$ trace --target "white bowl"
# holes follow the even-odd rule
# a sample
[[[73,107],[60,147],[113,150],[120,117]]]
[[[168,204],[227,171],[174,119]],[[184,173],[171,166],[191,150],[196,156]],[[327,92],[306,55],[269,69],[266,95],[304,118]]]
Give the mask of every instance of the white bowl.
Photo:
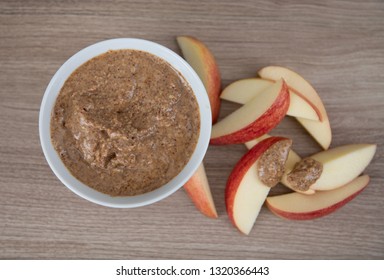
[[[85,48],[74,55],[64,63],[52,78],[45,92],[41,105],[39,117],[39,131],[42,148],[47,161],[52,170],[62,183],[75,193],[83,198],[95,203],[106,206],[118,208],[132,208],[147,205],[158,201],[165,198],[173,193],[181,187],[193,174],[202,161],[208,147],[211,130],[211,111],[208,97],[205,88],[198,76],[188,63],[175,53],[167,48],[156,43],[140,39],[126,38],[120,38],[100,42]],[[186,166],[178,175],[165,185],[153,191],[140,195],[128,197],[113,197],[97,191],[89,187],[78,180],[68,171],[51,143],[50,125],[51,113],[60,90],[65,82],[72,72],[84,63],[94,57],[111,50],[117,50],[120,49],[132,49],[145,51],[155,55],[165,60],[181,73],[190,85],[196,97],[199,106],[200,114],[200,133],[195,150]]]

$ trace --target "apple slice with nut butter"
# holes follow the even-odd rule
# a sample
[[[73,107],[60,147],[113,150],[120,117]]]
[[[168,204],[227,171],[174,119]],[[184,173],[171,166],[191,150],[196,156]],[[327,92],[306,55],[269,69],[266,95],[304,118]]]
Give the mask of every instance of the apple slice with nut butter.
[[[287,181],[287,174],[291,172],[297,163],[301,161],[301,157],[292,149],[290,149],[285,165],[285,169],[284,174],[281,179],[281,183],[287,187],[297,192],[302,193],[308,195],[314,194],[315,192],[314,190],[310,189],[303,191],[297,188],[293,188],[293,186],[288,182]],[[272,137],[271,135],[265,134],[264,135],[258,138],[252,140],[245,143],[245,146],[249,149],[253,148],[256,144],[267,138]]]
[[[225,192],[225,197],[226,207],[229,218],[237,229],[244,234],[248,235],[252,228],[263,204],[271,188],[279,182],[284,171],[285,162],[288,156],[288,153],[292,144],[292,140],[281,137],[270,137],[260,142],[247,152],[238,162],[232,171],[228,179]]]
[[[300,163],[294,168],[293,172],[284,174],[283,178],[289,187],[293,189],[297,189],[301,190],[306,189],[318,191],[332,190],[340,187],[348,183],[360,175],[372,160],[376,151],[376,145],[370,144],[351,144],[337,147],[324,151],[320,152],[309,157],[311,159],[305,159],[307,163]],[[321,164],[321,170],[320,174],[315,174],[320,172],[319,164]],[[314,175],[317,179],[313,180]],[[305,176],[307,180],[304,179]]]
[[[295,190],[302,192],[308,191],[311,185],[312,185],[318,180],[322,173],[323,169],[323,165],[319,162],[312,158],[305,158],[300,161],[296,163],[294,167],[287,175],[287,180],[289,185]]]

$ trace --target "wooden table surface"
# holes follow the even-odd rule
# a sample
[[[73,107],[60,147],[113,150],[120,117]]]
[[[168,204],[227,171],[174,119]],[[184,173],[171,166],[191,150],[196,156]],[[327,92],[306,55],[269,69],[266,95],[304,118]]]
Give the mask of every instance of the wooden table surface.
[[[217,259],[384,259],[384,162],[383,158],[384,88],[384,1],[372,1],[266,1],[201,1],[92,1],[0,0],[0,259],[7,259],[84,259]],[[38,117],[40,104],[46,87],[56,70],[74,53],[95,42],[115,37],[135,37],[155,41],[179,52],[174,36],[183,34],[193,35],[205,42],[216,56],[221,72],[224,86],[238,79],[254,76],[259,68],[269,65],[281,65],[294,69],[310,81],[322,97],[329,115],[333,132],[332,147],[352,143],[378,143],[378,149],[374,159],[365,172],[371,176],[371,184],[360,196],[338,211],[321,219],[299,222],[282,220],[263,208],[255,226],[249,236],[242,235],[231,225],[225,212],[224,191],[227,178],[234,165],[247,149],[242,145],[210,147],[205,159],[205,165],[219,215],[217,220],[207,219],[197,211],[182,189],[166,199],[150,206],[134,209],[112,209],[90,203],[71,192],[52,173],[43,155],[38,135]],[[321,149],[293,119],[286,118],[273,133],[293,137],[294,149],[304,157]],[[236,109],[238,105],[222,102],[221,118]],[[282,186],[273,192],[285,191]]]

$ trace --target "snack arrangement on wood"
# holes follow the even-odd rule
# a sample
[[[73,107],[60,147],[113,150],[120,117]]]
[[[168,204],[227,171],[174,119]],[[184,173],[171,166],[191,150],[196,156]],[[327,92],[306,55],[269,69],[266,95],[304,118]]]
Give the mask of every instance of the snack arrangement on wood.
[[[206,87],[215,121],[217,120],[221,99],[243,105],[224,118],[213,124],[210,145],[224,145],[244,143],[249,150],[234,167],[228,179],[225,194],[226,209],[230,220],[239,231],[248,235],[252,229],[261,208],[264,202],[271,212],[282,218],[293,220],[305,220],[317,218],[330,214],[341,207],[361,193],[368,184],[370,179],[368,175],[361,175],[372,160],[376,151],[376,144],[347,143],[341,146],[330,148],[332,137],[330,121],[321,98],[311,84],[298,74],[291,70],[280,66],[267,66],[257,72],[259,77],[249,78],[236,81],[224,88],[218,99],[218,91],[221,87],[219,70],[214,57],[205,44],[193,37],[184,36],[176,38],[185,59],[194,68]],[[278,125],[286,115],[293,117],[298,121],[320,146],[323,150],[304,159],[291,149],[292,139],[268,135]],[[217,214],[205,171],[202,167],[184,187],[199,210],[208,217],[217,218]],[[279,181],[294,192],[288,194],[269,196],[270,188],[277,184]]]

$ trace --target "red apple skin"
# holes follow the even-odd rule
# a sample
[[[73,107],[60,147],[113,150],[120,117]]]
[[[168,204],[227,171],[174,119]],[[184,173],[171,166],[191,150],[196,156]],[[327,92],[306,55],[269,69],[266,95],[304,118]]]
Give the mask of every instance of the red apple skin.
[[[305,99],[313,108],[316,111],[319,118],[319,122],[315,122],[316,125],[311,125],[311,122],[308,120],[300,118],[296,118],[297,120],[308,132],[325,151],[329,148],[332,138],[332,133],[328,115],[325,108],[323,103],[320,97],[316,91],[309,82],[300,75],[294,71],[288,68],[279,66],[268,66],[259,70],[258,73],[259,76],[268,80],[273,79],[277,79],[286,76],[288,84],[292,92]],[[301,87],[297,87],[297,79],[302,81],[299,81],[305,86],[305,90]],[[294,82],[295,88],[292,84],[289,77],[293,77],[294,75],[296,82]],[[276,73],[280,73],[280,75],[275,75]],[[275,70],[275,74],[271,73]]]
[[[213,201],[211,195],[205,171],[203,166],[198,169],[190,179],[185,183],[184,188],[190,198],[193,202],[195,206],[201,213],[210,218],[219,218]],[[209,194],[206,193],[204,187],[205,187],[209,190]]]
[[[289,92],[287,84],[283,81],[281,90],[276,100],[269,109],[256,120],[250,124],[243,128],[230,134],[221,136],[210,140],[210,144],[215,145],[237,144],[246,142],[252,140],[261,136],[267,133],[278,125],[282,120],[285,116],[290,104]]]
[[[221,91],[221,77],[218,65],[212,53],[206,45],[202,42],[196,38],[192,36],[180,36],[176,39],[183,39],[188,40],[190,44],[194,45],[194,48],[198,49],[200,58],[205,65],[203,73],[197,71],[197,69],[194,69],[197,73],[202,81],[206,89],[209,99],[211,108],[212,116],[212,124],[216,123],[219,116],[220,109],[221,103],[220,97]]]
[[[359,191],[351,195],[345,199],[335,204],[330,206],[323,209],[310,212],[302,213],[288,213],[279,209],[277,209],[270,205],[266,199],[266,205],[270,211],[277,215],[278,216],[288,220],[310,220],[322,217],[330,214],[342,207],[346,204],[352,200],[362,192],[367,186],[369,182],[370,181],[368,181],[366,186]]]
[[[289,88],[292,92],[300,97],[306,101],[314,110],[318,116],[319,117],[319,121],[322,122],[324,118],[319,109],[305,96],[293,88],[291,87],[289,87]]]
[[[210,57],[210,59],[206,59],[208,65],[209,71],[208,69],[209,74],[207,77],[206,88],[208,95],[210,103],[212,115],[212,124],[216,123],[218,119],[221,105],[220,95],[221,91],[221,77],[218,66],[214,57],[207,47],[201,49],[205,53],[205,57]]]
[[[210,104],[212,116],[212,123],[216,122],[219,116],[221,102],[220,98],[221,88],[221,77],[219,69],[214,56],[205,44],[196,38],[191,36],[178,36],[177,41],[183,53],[184,57],[192,66],[195,65],[204,64],[202,68],[196,67],[194,69],[205,86],[208,96]],[[213,201],[207,197],[207,193],[205,192],[205,188],[209,188],[206,177],[205,171],[200,171],[198,170],[188,181],[183,187],[199,211],[208,217],[213,218],[217,218],[218,216]],[[198,56],[189,56],[183,48],[183,42],[191,47],[198,52]],[[188,57],[192,61],[188,61]]]
[[[289,86],[288,85],[289,90],[307,102],[314,110],[318,116],[320,122],[323,121],[323,117],[319,109],[309,100],[306,96],[299,92],[295,89]],[[265,78],[261,78],[261,79],[272,82],[276,82],[276,81],[271,79]]]
[[[239,187],[243,178],[248,170],[257,159],[269,148],[274,144],[280,141],[285,140],[289,140],[288,138],[280,137],[276,137],[272,136],[262,141],[257,144],[244,155],[237,163],[231,173],[227,181],[225,193],[226,208],[229,218],[235,227],[237,228],[233,215],[233,208],[236,194]]]

